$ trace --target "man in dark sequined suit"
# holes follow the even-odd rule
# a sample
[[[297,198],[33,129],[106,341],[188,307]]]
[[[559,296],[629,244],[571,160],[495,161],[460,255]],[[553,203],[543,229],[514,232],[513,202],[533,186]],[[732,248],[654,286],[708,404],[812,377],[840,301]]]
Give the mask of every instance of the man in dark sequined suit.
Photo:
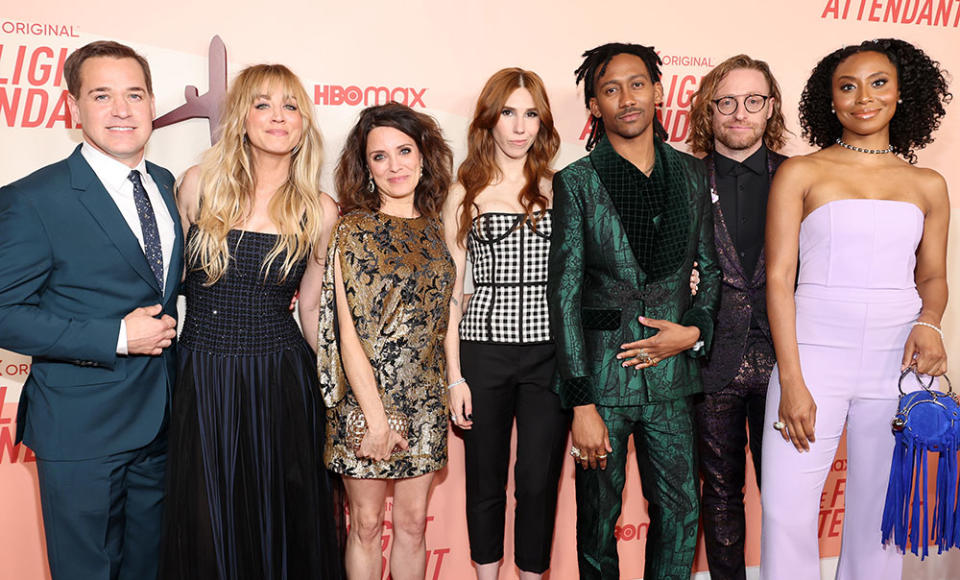
[[[710,348],[719,293],[719,275],[713,238],[713,217],[703,163],[666,145],[666,132],[655,117],[656,104],[663,100],[658,57],[652,48],[629,44],[608,44],[586,52],[576,77],[584,83],[585,101],[592,114],[592,130],[586,149],[593,152],[558,172],[554,179],[554,223],[549,266],[548,300],[557,349],[556,389],[564,406],[575,410],[572,431],[576,469],[578,566],[581,579],[620,578],[615,525],[621,510],[628,438],[633,434],[650,523],[647,534],[644,578],[663,580],[689,580],[693,560],[698,526],[698,484],[691,396],[701,391],[697,358]],[[701,267],[699,294],[691,298],[688,281],[695,260]]]
[[[704,395],[695,400],[702,493],[702,518],[708,562],[712,580],[745,580],[745,521],[743,497],[748,425],[749,441],[758,487],[760,483],[760,454],[766,392],[775,357],[766,312],[765,289],[764,230],[768,190],[774,173],[784,158],[773,151],[783,145],[784,120],[780,108],[780,90],[766,63],[741,54],[724,61],[704,77],[692,102],[690,146],[695,153],[706,153],[705,161],[711,185],[717,253],[722,274],[721,301],[715,329],[715,343],[702,370]]]

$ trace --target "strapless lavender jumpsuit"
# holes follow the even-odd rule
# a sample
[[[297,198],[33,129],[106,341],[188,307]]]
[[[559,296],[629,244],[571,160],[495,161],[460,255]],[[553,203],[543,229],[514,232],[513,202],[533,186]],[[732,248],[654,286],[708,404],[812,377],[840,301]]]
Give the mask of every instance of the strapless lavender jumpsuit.
[[[809,452],[799,453],[771,427],[778,417],[780,390],[778,368],[772,373],[766,404],[762,456],[764,479],[760,579],[765,580],[820,580],[818,521],[821,493],[845,425],[847,429],[847,474],[842,542],[837,579],[892,580],[901,579],[902,558],[893,545],[881,545],[881,520],[894,442],[890,424],[897,407],[899,373],[905,342],[922,307],[914,280],[915,254],[923,232],[924,215],[915,204],[897,201],[850,199],[829,202],[810,213],[802,222],[799,237],[800,269],[796,294],[796,330],[803,378],[817,406],[814,442]]]

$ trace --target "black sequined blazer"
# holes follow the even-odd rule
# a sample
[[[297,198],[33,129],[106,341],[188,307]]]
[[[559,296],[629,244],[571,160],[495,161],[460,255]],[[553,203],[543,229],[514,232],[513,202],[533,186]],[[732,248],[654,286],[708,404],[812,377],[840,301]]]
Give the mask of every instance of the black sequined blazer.
[[[746,348],[752,317],[758,317],[759,327],[772,346],[765,296],[766,277],[765,264],[765,251],[761,250],[752,276],[749,280],[745,274],[737,251],[727,229],[716,193],[714,157],[712,153],[703,158],[710,180],[717,256],[722,274],[720,305],[714,331],[714,343],[702,370],[703,390],[708,393],[720,390],[734,379],[739,369]],[[771,181],[776,170],[786,157],[769,150],[767,154],[769,177]],[[769,368],[763,369],[767,374],[771,373],[774,360],[770,356]]]

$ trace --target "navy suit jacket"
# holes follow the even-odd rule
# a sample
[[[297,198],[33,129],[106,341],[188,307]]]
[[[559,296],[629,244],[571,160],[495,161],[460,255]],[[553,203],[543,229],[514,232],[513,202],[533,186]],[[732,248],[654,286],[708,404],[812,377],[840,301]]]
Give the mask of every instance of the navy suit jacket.
[[[161,303],[165,314],[176,318],[177,291],[182,271],[183,236],[173,195],[174,178],[170,172],[149,162],[146,169],[158,187],[174,221],[175,240],[164,292],[160,289],[138,241],[116,205],[77,147],[70,156],[0,189],[0,347],[33,356],[32,368],[21,395],[18,416],[17,441],[23,440],[42,460],[88,459],[139,448],[151,442],[160,431],[170,398],[176,365],[175,347],[166,348],[161,356],[117,356],[116,348],[121,319],[135,308]]]

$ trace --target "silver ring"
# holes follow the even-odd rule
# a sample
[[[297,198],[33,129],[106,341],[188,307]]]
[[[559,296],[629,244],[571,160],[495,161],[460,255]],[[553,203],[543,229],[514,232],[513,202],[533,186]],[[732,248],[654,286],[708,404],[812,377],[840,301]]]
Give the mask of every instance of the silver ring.
[[[455,413],[451,413],[451,417],[454,422],[456,422],[458,419],[458,415]]]
[[[773,423],[773,428],[778,431],[779,431],[783,430],[786,426],[786,424],[782,421],[777,421]]]
[[[580,460],[581,458],[581,453],[579,449],[575,446],[571,446],[570,452],[569,452],[571,456],[575,458],[576,460]]]
[[[638,353],[637,357],[642,364],[646,364],[651,362],[651,358],[649,354],[646,350],[642,350]]]

